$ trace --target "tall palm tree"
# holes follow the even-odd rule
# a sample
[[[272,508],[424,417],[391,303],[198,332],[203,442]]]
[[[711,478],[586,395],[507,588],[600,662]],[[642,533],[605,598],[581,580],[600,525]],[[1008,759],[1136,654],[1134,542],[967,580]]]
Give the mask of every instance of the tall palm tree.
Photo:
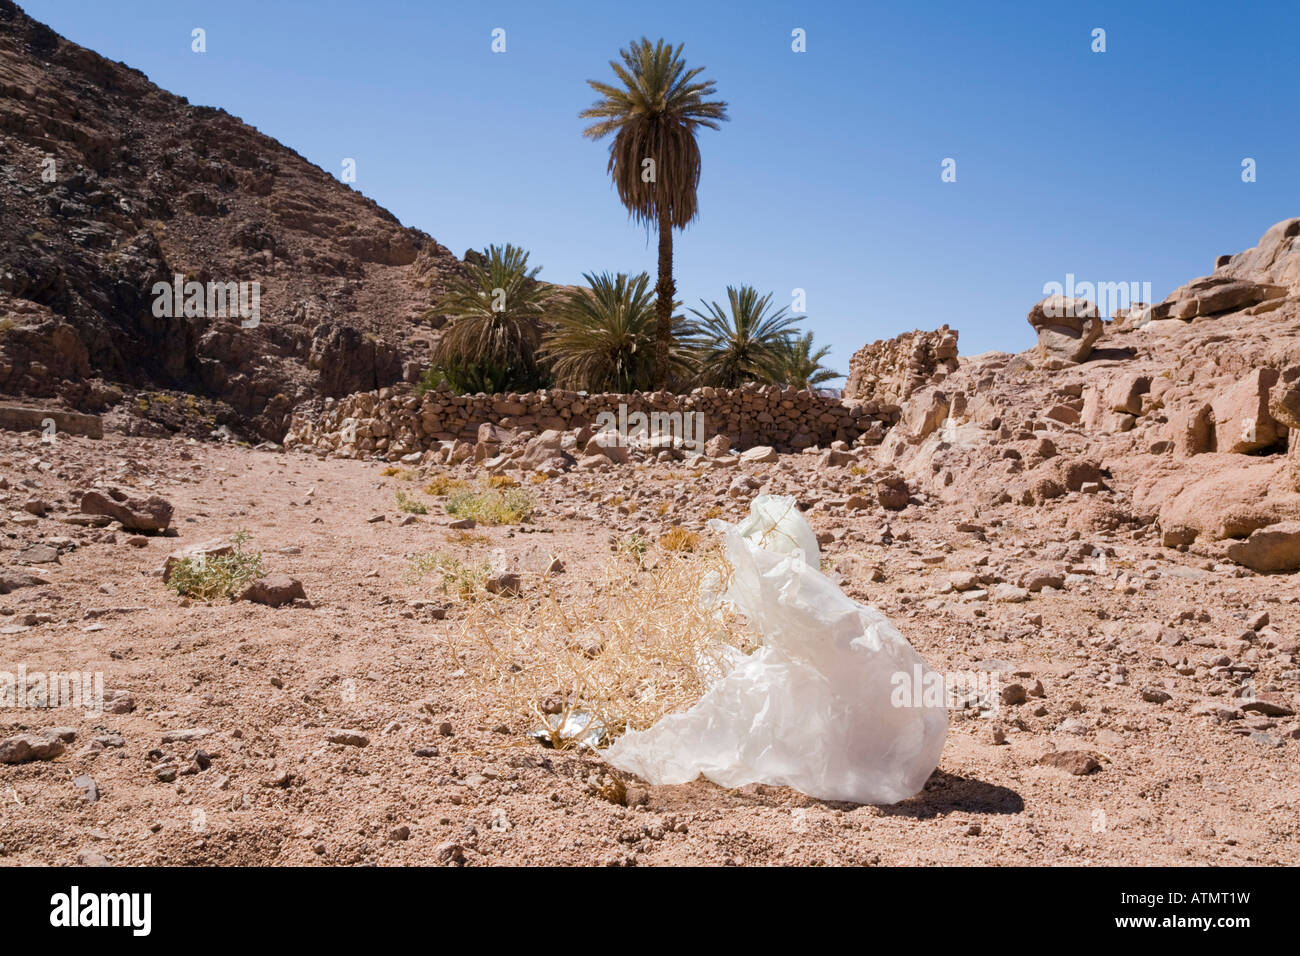
[[[684,47],[641,39],[620,52],[622,63],[609,61],[619,84],[587,81],[601,98],[579,116],[596,120],[582,135],[596,141],[614,132],[607,169],[630,216],[647,227],[658,226],[657,328],[652,377],[654,388],[666,388],[669,372],[675,285],[672,273],[672,228],[683,229],[697,215],[697,192],[701,171],[701,157],[695,134],[697,127],[719,128],[719,122],[727,120],[726,102],[704,99],[716,92],[713,81],[694,81],[704,68],[687,69],[681,57]]]
[[[728,286],[729,311],[725,311],[718,303],[701,301],[706,310],[689,310],[697,317],[682,330],[690,337],[697,354],[698,379],[702,384],[720,387],[736,387],[746,381],[770,381],[777,375],[785,340],[800,317],[789,313],[788,307],[771,309],[771,292],[760,298],[753,287],[745,285],[738,288]]]
[[[558,387],[625,393],[652,387],[655,338],[655,305],[646,272],[630,277],[625,274],[583,274],[589,288],[578,290],[565,297],[547,316],[553,326],[543,339],[542,359],[549,364]],[[671,349],[669,358],[670,376],[683,379],[691,370],[685,352],[679,348]]]
[[[449,317],[432,355],[436,367],[458,370],[495,391],[533,387],[538,377],[537,352],[541,340],[539,323],[549,291],[535,279],[541,268],[527,268],[527,251],[509,244],[488,246],[480,257],[466,257],[467,277],[449,280],[446,292],[434,305],[435,310]]]
[[[787,336],[778,350],[776,373],[771,380],[774,384],[783,384],[811,390],[828,381],[841,377],[841,373],[824,366],[822,362],[830,352],[829,347],[824,346],[813,351],[813,335],[811,331],[802,335],[792,334]]]

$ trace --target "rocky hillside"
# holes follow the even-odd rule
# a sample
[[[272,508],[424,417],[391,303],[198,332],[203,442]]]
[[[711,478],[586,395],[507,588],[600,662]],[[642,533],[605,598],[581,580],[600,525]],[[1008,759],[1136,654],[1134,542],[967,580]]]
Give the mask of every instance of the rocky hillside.
[[[1028,313],[1040,344],[1024,354],[991,353],[960,360],[960,367],[941,382],[915,390],[876,456],[881,465],[898,468],[914,486],[946,500],[1043,508],[1063,504],[1061,519],[1080,532],[1129,528],[1137,536],[1156,535],[1166,547],[1197,550],[1209,561],[1227,558],[1261,571],[1300,570],[1300,444],[1293,429],[1300,428],[1300,217],[1275,224],[1250,251],[1218,258],[1214,272],[1177,289],[1164,302],[1126,310],[1114,322],[1100,319],[1094,304],[1080,300],[1043,300]]]
[[[214,400],[252,433],[279,440],[294,402],[307,397],[343,395],[402,381],[405,363],[419,356],[437,320],[422,318],[432,296],[461,264],[448,250],[284,146],[221,110],[196,106],[157,87],[139,72],[65,40],[6,0],[0,4],[0,394],[61,397],[69,405],[95,408],[117,399],[120,387],[182,390]],[[156,317],[154,285],[177,277],[201,283],[259,283],[257,326],[245,315]]]

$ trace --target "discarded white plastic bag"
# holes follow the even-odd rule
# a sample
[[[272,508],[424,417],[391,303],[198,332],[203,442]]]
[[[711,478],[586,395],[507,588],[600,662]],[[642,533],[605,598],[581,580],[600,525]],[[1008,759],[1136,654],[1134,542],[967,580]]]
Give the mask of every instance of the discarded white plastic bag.
[[[896,693],[900,681],[926,680],[931,671],[899,631],[877,609],[851,600],[818,570],[819,556],[815,535],[791,499],[760,495],[752,504],[750,517],[737,526],[714,523],[726,528],[725,554],[735,573],[726,597],[762,635],[763,645],[720,678],[690,710],[662,718],[646,730],[628,732],[601,754],[608,763],[654,784],[685,784],[701,775],[727,788],[756,783],[791,786],[814,798],[869,803],[894,803],[918,792],[938,763],[946,735],[947,713],[943,706],[919,706],[922,694]]]

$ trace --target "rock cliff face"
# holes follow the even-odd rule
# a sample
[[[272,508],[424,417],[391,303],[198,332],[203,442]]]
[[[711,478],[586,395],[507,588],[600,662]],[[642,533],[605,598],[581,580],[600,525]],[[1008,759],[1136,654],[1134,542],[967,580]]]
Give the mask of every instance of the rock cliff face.
[[[445,278],[463,268],[459,260],[425,233],[403,226],[385,210],[284,146],[221,110],[195,106],[151,84],[143,74],[65,40],[6,0],[0,0],[0,394],[63,397],[70,405],[94,404],[106,384],[190,391],[226,403],[250,431],[277,440],[287,427],[288,409],[300,399],[383,387],[401,380],[437,322],[423,314]],[[174,283],[177,277],[203,285],[202,310],[178,306],[171,317],[157,315],[155,283]],[[208,296],[209,284],[258,284],[257,320]]]

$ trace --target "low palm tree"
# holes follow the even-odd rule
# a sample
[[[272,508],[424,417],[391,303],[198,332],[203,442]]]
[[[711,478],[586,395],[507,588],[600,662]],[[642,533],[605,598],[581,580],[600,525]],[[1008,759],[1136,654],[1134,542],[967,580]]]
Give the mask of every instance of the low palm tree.
[[[557,386],[596,392],[629,392],[651,388],[653,380],[656,309],[646,272],[631,277],[623,273],[583,274],[589,288],[571,292],[547,315],[552,327],[543,340],[542,359],[549,364]],[[683,378],[690,372],[685,352],[674,347],[669,356],[670,377]]]
[[[779,349],[775,375],[771,379],[772,383],[788,385],[811,390],[828,381],[841,377],[841,373],[824,366],[822,362],[831,350],[824,346],[813,351],[813,335],[811,331],[802,335],[792,334],[787,336]]]
[[[528,269],[528,253],[520,247],[490,245],[480,256],[466,257],[467,277],[449,280],[446,292],[434,303],[434,309],[449,318],[433,351],[434,365],[486,390],[499,391],[536,387],[539,380],[537,353],[540,342],[540,319],[550,291],[535,279],[541,267]]]
[[[681,330],[689,337],[696,354],[697,380],[700,384],[722,387],[736,387],[747,381],[771,381],[777,376],[787,336],[800,319],[785,307],[772,310],[770,293],[760,298],[754,287],[727,287],[729,310],[724,310],[717,302],[709,303],[701,300],[704,310],[689,310],[696,318]]]
[[[697,192],[701,171],[701,154],[694,134],[699,126],[715,129],[727,119],[725,102],[705,99],[716,91],[713,81],[695,81],[704,68],[687,69],[682,58],[683,47],[642,39],[619,52],[623,62],[610,61],[618,84],[587,81],[601,98],[579,116],[597,121],[582,133],[595,141],[613,133],[607,170],[630,217],[648,227],[658,226],[657,319],[652,377],[655,388],[666,388],[669,379],[674,300],[672,229],[683,229],[697,215]]]

